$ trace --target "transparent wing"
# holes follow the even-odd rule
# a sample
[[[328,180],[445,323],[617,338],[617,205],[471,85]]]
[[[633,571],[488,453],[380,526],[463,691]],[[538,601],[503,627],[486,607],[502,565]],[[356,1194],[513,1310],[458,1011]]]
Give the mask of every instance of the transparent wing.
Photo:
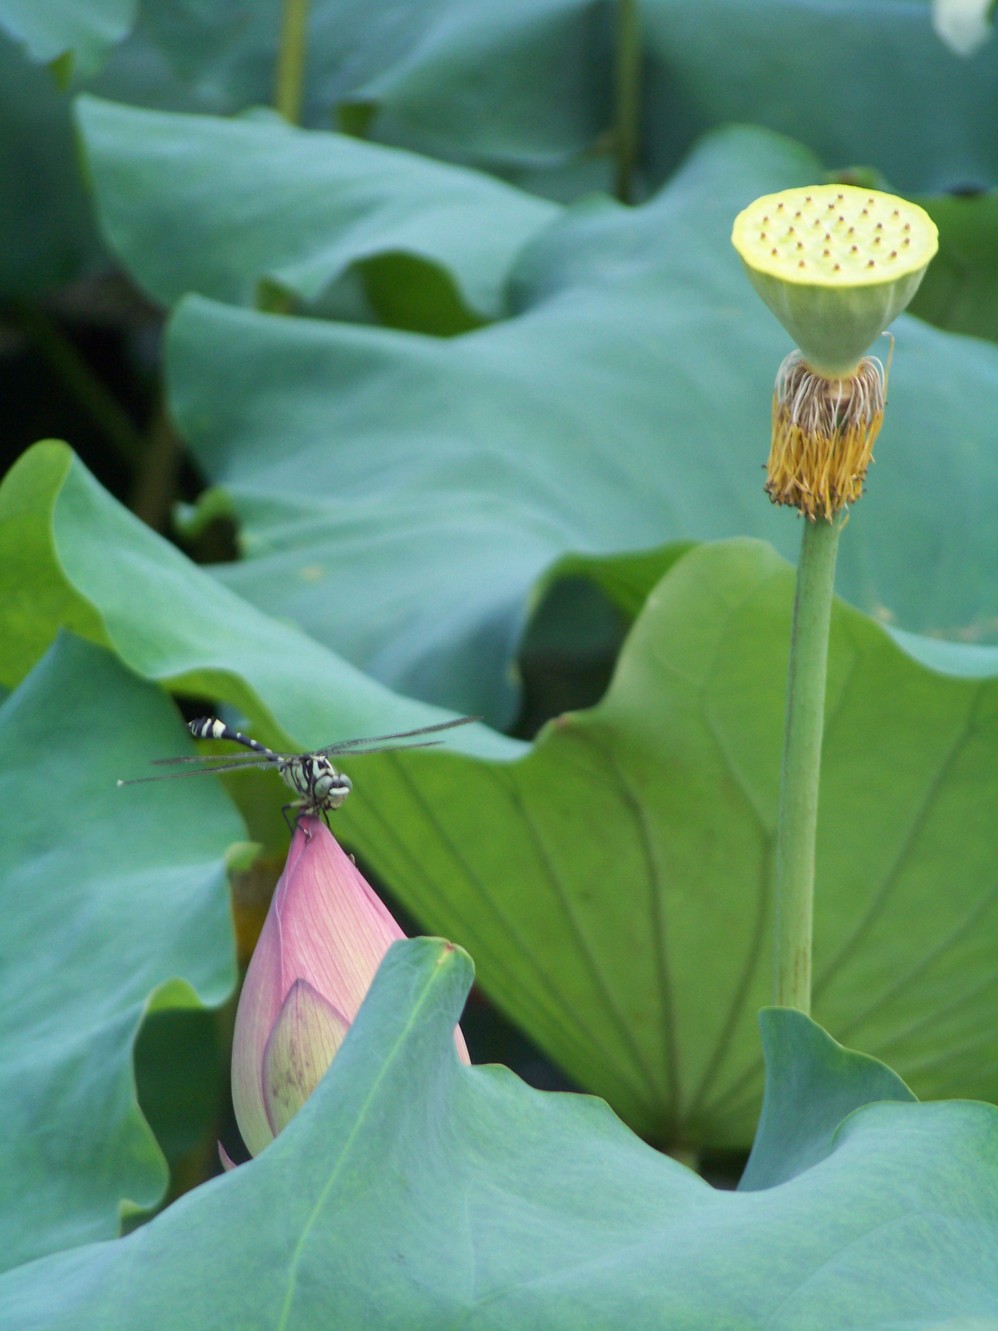
[[[352,756],[362,756],[370,754],[419,748],[441,746],[444,742],[440,740],[428,740],[419,742],[399,744],[391,743],[368,748],[354,747],[348,750],[343,751],[348,759]],[[337,754],[341,751],[335,747],[331,749],[326,749],[318,751],[320,755]]]
[[[211,770],[211,765],[220,764],[230,764],[234,766],[263,766],[273,763],[278,759],[296,756],[273,753],[270,757],[253,751],[246,751],[221,754],[192,754],[151,760],[154,765],[169,765],[191,763],[206,764],[206,770]]]
[[[208,765],[197,768],[188,768],[182,771],[159,774],[152,776],[117,781],[118,787],[207,774],[217,774],[232,771],[243,771],[254,768],[266,768],[273,765],[272,760],[259,757],[255,757],[252,761],[248,762],[233,759],[216,765]],[[167,762],[176,760],[157,760],[163,762]],[[206,758],[201,762],[208,762]]]
[[[352,750],[367,752],[379,752],[397,748],[427,747],[442,742],[437,740],[420,742],[415,744],[396,744],[392,741],[407,739],[411,737],[443,731],[481,720],[481,716],[466,716],[402,732],[344,740],[314,751],[318,754],[324,755],[337,754]],[[380,748],[368,748],[372,745],[380,745]]]

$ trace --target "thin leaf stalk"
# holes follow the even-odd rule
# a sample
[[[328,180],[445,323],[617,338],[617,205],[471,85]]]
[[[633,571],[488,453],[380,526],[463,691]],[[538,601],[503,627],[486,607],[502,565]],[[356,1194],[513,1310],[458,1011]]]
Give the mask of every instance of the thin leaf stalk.
[[[830,520],[805,520],[797,578],[789,658],[787,700],[775,864],[776,874],[774,1003],[809,1013],[811,1001],[813,909],[816,837],[827,671],[828,647],[838,541],[844,518],[841,514]]]
[[[304,82],[307,46],[307,31],[309,0],[283,0],[275,88],[275,108],[284,119],[293,124],[299,124],[301,120],[304,95]]]
[[[640,28],[637,0],[617,0],[617,32],[615,70],[615,124],[613,138],[616,163],[615,176],[615,195],[622,203],[633,202],[634,184],[633,178],[638,148],[638,126],[640,99],[640,73],[641,69]]]

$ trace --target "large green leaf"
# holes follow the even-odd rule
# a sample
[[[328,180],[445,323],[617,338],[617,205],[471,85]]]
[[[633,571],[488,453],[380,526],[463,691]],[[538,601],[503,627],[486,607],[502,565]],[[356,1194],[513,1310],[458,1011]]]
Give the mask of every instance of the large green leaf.
[[[768,537],[788,555],[797,547],[797,524],[762,496],[760,467],[768,451],[771,384],[788,344],[775,320],[756,298],[728,241],[732,218],[747,200],[767,190],[816,178],[820,165],[802,148],[759,131],[733,130],[711,137],[653,201],[633,211],[595,200],[568,210],[528,246],[515,276],[516,315],[449,341],[390,331],[270,317],[191,298],[181,304],[167,339],[171,397],[177,418],[208,476],[232,496],[243,523],[245,561],[217,569],[218,578],[273,615],[291,616],[306,630],[394,688],[505,720],[516,705],[510,668],[533,584],[566,553],[615,553],[674,541],[750,534]],[[868,490],[842,549],[842,594],[870,613],[922,633],[972,640],[992,636],[998,623],[998,587],[988,516],[998,502],[998,459],[988,422],[998,411],[998,350],[900,318],[891,376],[891,401]]]
[[[51,441],[37,445],[15,465],[0,488],[0,565],[9,573],[9,591],[0,610],[0,680],[11,685],[21,679],[62,626],[112,649],[132,672],[193,695],[221,696],[252,713],[276,742],[327,743],[337,735],[399,730],[442,719],[431,708],[391,693],[291,627],[260,613],[211,578],[115,502],[64,446]],[[453,745],[493,755],[518,752],[522,746],[478,727],[458,731]]]
[[[379,255],[414,256],[437,269],[440,278],[453,283],[470,314],[494,316],[500,312],[507,269],[524,242],[559,211],[551,205],[487,177],[339,135],[303,132],[275,119],[235,121],[143,111],[84,97],[77,110],[105,235],[139,281],[157,298],[168,305],[190,290],[231,302],[252,305],[264,278],[311,303],[350,265]]]
[[[771,995],[771,881],[793,572],[766,547],[742,541],[697,549],[680,560],[656,588],[628,638],[608,694],[599,707],[554,722],[516,764],[425,765],[417,776],[387,764],[366,780],[367,798],[344,809],[340,828],[421,920],[474,952],[484,987],[582,1084],[602,1094],[640,1132],[657,1141],[746,1145],[761,1091],[754,1013]],[[901,652],[884,630],[840,604],[833,621],[827,731],[822,771],[815,928],[815,1014],[833,1034],[891,1063],[920,1095],[998,1095],[998,1031],[991,1017],[998,994],[998,765],[998,680],[942,677]]]
[[[0,1252],[4,1266],[117,1233],[121,1208],[154,1204],[165,1185],[164,1163],[136,1102],[131,1056],[135,1037],[146,1009],[221,1002],[234,983],[233,945],[221,855],[239,832],[238,821],[214,787],[201,791],[201,817],[179,824],[171,814],[178,806],[171,788],[163,790],[158,818],[142,821],[114,782],[175,733],[167,703],[95,647],[64,636],[0,709],[0,740],[5,758],[0,774],[0,852],[4,953],[0,976],[0,1094],[5,1116],[0,1152],[4,1205],[0,1210]]]
[[[452,1328],[660,1331],[764,1326],[774,1331],[836,1331],[843,1326],[929,1328],[962,1317],[982,1331],[998,1326],[994,1252],[998,1239],[998,1111],[987,1105],[866,1104],[839,1126],[828,1156],[783,1185],[745,1194],[715,1191],[688,1170],[633,1138],[603,1105],[586,1098],[534,1092],[500,1067],[464,1068],[455,1057],[452,1029],[472,976],[468,957],[439,940],[421,939],[394,947],[331,1070],[291,1125],[255,1162],[198,1189],[131,1237],[41,1261],[0,1279],[0,1320],[23,1331],[99,1326],[106,1331],[207,1331],[220,1326],[448,1331]],[[803,1098],[785,1108],[805,1121],[814,1106]]]
[[[744,1146],[749,1140],[761,1090],[753,1013],[770,998],[770,863],[776,812],[792,572],[774,553],[751,541],[695,549],[673,565],[637,619],[604,704],[551,726],[530,752],[480,727],[458,730],[445,751],[352,760],[356,793],[337,817],[337,828],[420,920],[473,950],[488,992],[581,1083],[603,1094],[632,1125],[657,1140]],[[816,1013],[833,1034],[890,1061],[920,1094],[994,1095],[998,1036],[989,1015],[998,988],[994,809],[997,795],[995,678],[948,677],[912,661],[880,627],[842,606],[835,617],[823,785],[816,932]],[[389,693],[295,630],[254,610],[118,509],[64,450],[51,445],[36,449],[9,477],[0,501],[26,515],[19,526],[0,525],[24,559],[25,607],[36,594],[37,615],[11,613],[4,643],[10,680],[60,616],[119,653],[131,669],[180,690],[222,695],[254,719],[261,736],[289,748],[420,724],[434,713]],[[137,817],[159,807],[163,786],[127,792]],[[199,782],[178,782],[195,818]]]

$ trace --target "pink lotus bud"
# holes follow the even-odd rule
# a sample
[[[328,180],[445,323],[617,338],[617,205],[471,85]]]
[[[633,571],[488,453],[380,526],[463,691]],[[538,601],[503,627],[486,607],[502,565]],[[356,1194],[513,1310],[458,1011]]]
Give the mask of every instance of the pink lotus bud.
[[[320,819],[300,817],[280,880],[246,976],[236,1016],[232,1062],[232,1094],[237,1121],[248,1150],[256,1156],[292,1118],[317,1085],[338,1050],[390,945],[404,936],[394,919]],[[471,1062],[459,1027],[454,1036],[461,1059]]]

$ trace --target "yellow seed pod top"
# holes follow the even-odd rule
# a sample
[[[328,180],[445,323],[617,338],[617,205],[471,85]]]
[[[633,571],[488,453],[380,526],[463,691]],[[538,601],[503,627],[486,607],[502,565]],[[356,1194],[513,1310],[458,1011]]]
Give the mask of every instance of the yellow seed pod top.
[[[818,373],[833,378],[849,376],[875,339],[909,303],[938,247],[938,231],[928,214],[916,205],[890,194],[844,185],[816,185],[759,197],[736,217],[731,239],[760,295],[795,340],[808,364]]]

